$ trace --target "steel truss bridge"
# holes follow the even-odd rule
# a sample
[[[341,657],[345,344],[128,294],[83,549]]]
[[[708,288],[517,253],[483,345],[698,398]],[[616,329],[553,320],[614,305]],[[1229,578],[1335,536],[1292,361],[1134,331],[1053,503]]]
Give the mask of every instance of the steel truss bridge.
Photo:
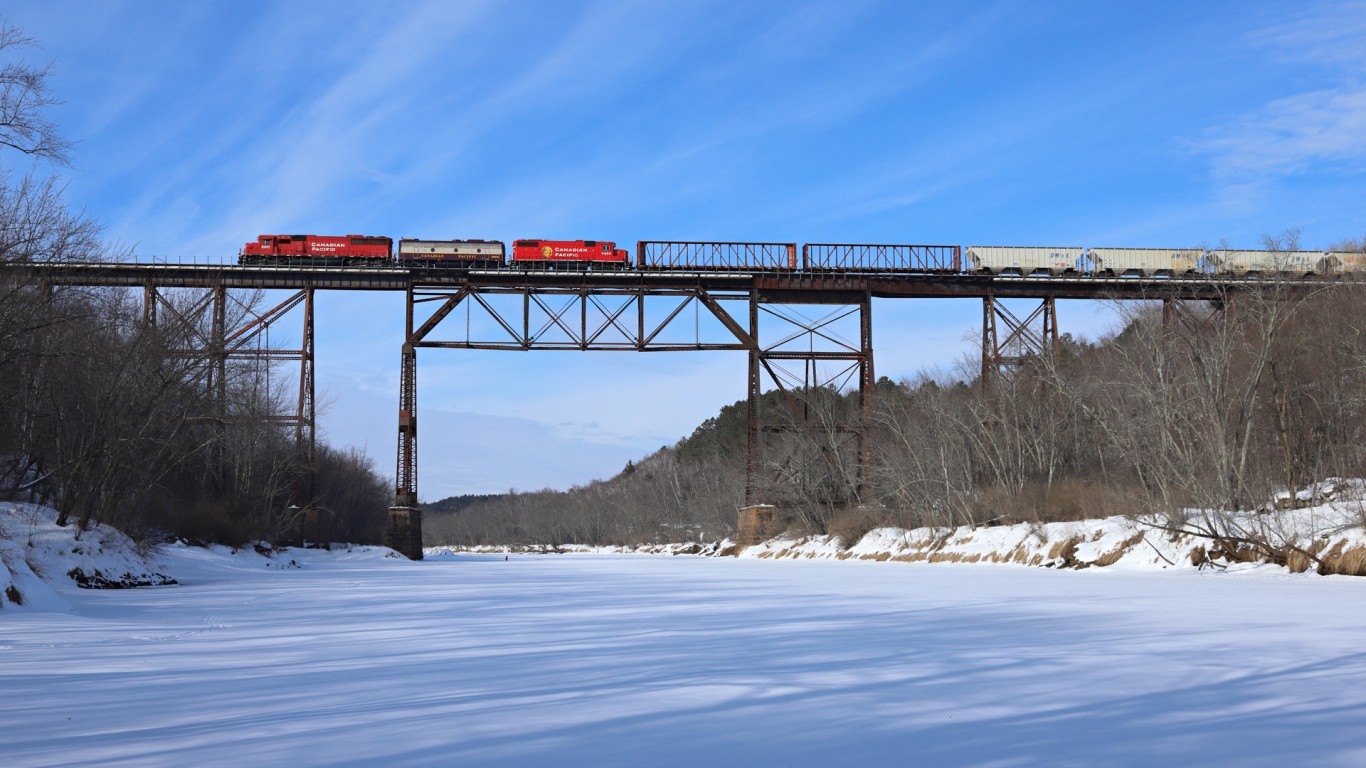
[[[179,323],[209,329],[198,339],[211,364],[206,385],[223,402],[228,360],[298,363],[297,398],[272,420],[293,430],[301,467],[311,467],[314,453],[314,299],[316,291],[393,291],[405,293],[405,337],[401,346],[395,505],[390,511],[386,542],[411,558],[421,558],[421,518],[417,507],[417,350],[428,349],[629,351],[636,352],[734,351],[747,353],[746,508],[741,510],[741,536],[762,536],[772,515],[760,492],[767,428],[759,400],[766,383],[779,392],[799,424],[809,426],[802,395],[813,388],[857,389],[859,421],[844,428],[856,443],[859,483],[872,454],[865,428],[872,411],[875,384],[871,310],[873,299],[975,298],[982,300],[981,381],[985,386],[1031,356],[1049,354],[1060,342],[1055,302],[1060,299],[1161,300],[1166,320],[1177,317],[1182,302],[1221,302],[1232,293],[1274,283],[1302,292],[1345,282],[1336,278],[1012,276],[928,272],[885,262],[886,246],[840,246],[838,268],[812,272],[778,269],[711,268],[607,272],[406,270],[397,266],[372,267],[246,266],[131,263],[29,263],[0,265],[0,276],[48,286],[118,287],[141,290],[144,324]],[[234,290],[288,290],[283,302],[244,313]],[[271,348],[267,337],[272,326],[301,320],[302,331],[298,348]],[[167,300],[163,291],[180,288],[205,289],[194,304],[178,307]],[[1016,313],[1001,301],[1029,299],[1030,313]],[[308,504],[307,483],[296,483],[296,504]],[[673,244],[721,249],[765,244]]]

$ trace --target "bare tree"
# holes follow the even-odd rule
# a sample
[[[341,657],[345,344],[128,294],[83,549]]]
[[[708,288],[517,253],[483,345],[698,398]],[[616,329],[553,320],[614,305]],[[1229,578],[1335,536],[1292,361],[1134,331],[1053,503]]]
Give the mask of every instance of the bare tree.
[[[36,158],[40,158],[64,165],[68,164],[72,143],[61,135],[55,123],[46,113],[49,108],[60,103],[51,92],[48,83],[51,67],[36,68],[23,62],[7,62],[0,69],[0,146]],[[16,26],[0,22],[0,56],[6,56],[15,49],[33,48],[37,43]]]

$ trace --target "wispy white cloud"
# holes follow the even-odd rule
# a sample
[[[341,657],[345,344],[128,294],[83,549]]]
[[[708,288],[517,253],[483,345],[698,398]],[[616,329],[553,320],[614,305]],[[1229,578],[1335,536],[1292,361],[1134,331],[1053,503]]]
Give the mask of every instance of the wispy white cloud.
[[[383,163],[402,150],[385,137],[417,96],[404,86],[441,57],[487,8],[483,3],[464,3],[456,7],[433,3],[406,8],[407,13],[385,16],[385,26],[367,25],[363,43],[358,35],[354,45],[329,45],[321,55],[335,58],[338,47],[353,52],[344,62],[332,62],[333,79],[282,110],[278,106],[281,95],[269,82],[255,99],[243,98],[240,117],[218,127],[197,126],[205,141],[158,175],[158,184],[149,186],[122,211],[122,217],[146,228],[149,221],[159,221],[166,231],[184,233],[176,242],[184,255],[224,251],[225,244],[242,242],[244,232],[273,231],[292,222],[321,219],[341,189],[360,188],[376,196],[395,182]],[[167,191],[180,190],[203,197],[215,183],[219,197],[230,202],[214,210],[212,216],[188,221]],[[258,44],[268,51],[273,47],[268,37]],[[238,72],[248,68],[239,60]],[[256,102],[271,105],[265,111]]]
[[[1197,153],[1208,156],[1213,176],[1227,203],[1236,207],[1259,195],[1261,186],[1276,179],[1306,173],[1342,175],[1360,173],[1366,166],[1366,50],[1361,41],[1366,37],[1366,2],[1354,1],[1315,3],[1294,9],[1271,24],[1246,35],[1243,42],[1250,49],[1276,62],[1300,69],[1300,79],[1312,76],[1317,87],[1267,101],[1263,106],[1208,129],[1190,144]]]
[[[1196,147],[1212,157],[1215,173],[1223,182],[1236,183],[1271,176],[1283,176],[1310,170],[1353,173],[1361,171],[1366,160],[1366,84],[1345,84],[1338,87],[1304,93],[1270,102],[1254,113],[1240,116],[1233,124],[1212,129]]]
[[[1366,37],[1366,3],[1362,0],[1337,0],[1339,1],[1310,3],[1291,8],[1278,23],[1252,32],[1243,38],[1246,44],[1271,55],[1293,61],[1312,61],[1359,75],[1366,66],[1366,46],[1362,42]]]

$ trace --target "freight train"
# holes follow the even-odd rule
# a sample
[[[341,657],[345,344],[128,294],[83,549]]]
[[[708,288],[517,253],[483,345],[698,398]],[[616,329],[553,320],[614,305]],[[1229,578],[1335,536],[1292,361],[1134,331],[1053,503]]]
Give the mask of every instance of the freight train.
[[[859,244],[805,244],[799,250],[794,243],[716,243],[640,241],[634,268],[642,270],[725,270],[823,272],[905,272],[945,274],[1131,276],[1297,276],[1366,273],[1366,254],[1349,252],[1072,247],[867,245]],[[396,266],[408,269],[622,271],[633,267],[629,253],[611,241],[522,239],[513,241],[510,254],[501,241],[473,239],[431,240],[401,238],[395,254],[391,238],[380,236],[263,235],[244,245],[238,264],[254,266]]]

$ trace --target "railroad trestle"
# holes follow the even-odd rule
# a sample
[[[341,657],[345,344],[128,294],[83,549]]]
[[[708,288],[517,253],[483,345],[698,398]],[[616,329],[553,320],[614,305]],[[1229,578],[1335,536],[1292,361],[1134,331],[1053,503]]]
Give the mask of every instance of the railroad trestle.
[[[182,324],[208,362],[201,376],[221,419],[229,360],[242,360],[265,370],[278,361],[298,363],[297,392],[290,411],[270,418],[294,432],[298,471],[293,504],[307,506],[314,449],[315,291],[320,290],[402,291],[405,295],[405,334],[401,344],[395,503],[389,514],[388,540],[410,558],[421,558],[421,517],[417,509],[417,352],[420,348],[518,351],[745,352],[747,357],[746,510],[767,510],[768,492],[784,461],[771,434],[824,428],[840,448],[852,441],[854,500],[863,500],[874,445],[868,434],[876,395],[872,330],[872,299],[973,298],[982,300],[981,379],[983,387],[1031,356],[1051,354],[1059,345],[1057,299],[1160,300],[1167,322],[1193,322],[1180,308],[1185,301],[1222,307],[1229,294],[1271,283],[1256,276],[1104,277],[1091,275],[1022,276],[896,271],[873,259],[874,269],[858,271],[858,256],[827,246],[834,269],[818,271],[656,270],[591,272],[506,270],[412,271],[394,267],[243,266],[168,264],[15,263],[0,265],[0,275],[39,284],[123,287],[142,291],[144,324]],[[835,424],[818,409],[816,393],[853,396],[853,416]],[[1274,278],[1288,295],[1353,281],[1341,277]],[[298,347],[276,348],[269,340],[270,329],[296,316],[303,322]],[[235,289],[286,291],[283,300],[257,308],[232,298]],[[168,302],[165,290],[175,288],[208,289],[189,304]],[[763,413],[764,389],[778,392],[782,414]],[[1003,299],[1039,302],[1030,312],[1018,313],[1003,305]],[[795,258],[785,246],[759,243],[778,260]],[[746,244],[724,244],[730,252]]]

